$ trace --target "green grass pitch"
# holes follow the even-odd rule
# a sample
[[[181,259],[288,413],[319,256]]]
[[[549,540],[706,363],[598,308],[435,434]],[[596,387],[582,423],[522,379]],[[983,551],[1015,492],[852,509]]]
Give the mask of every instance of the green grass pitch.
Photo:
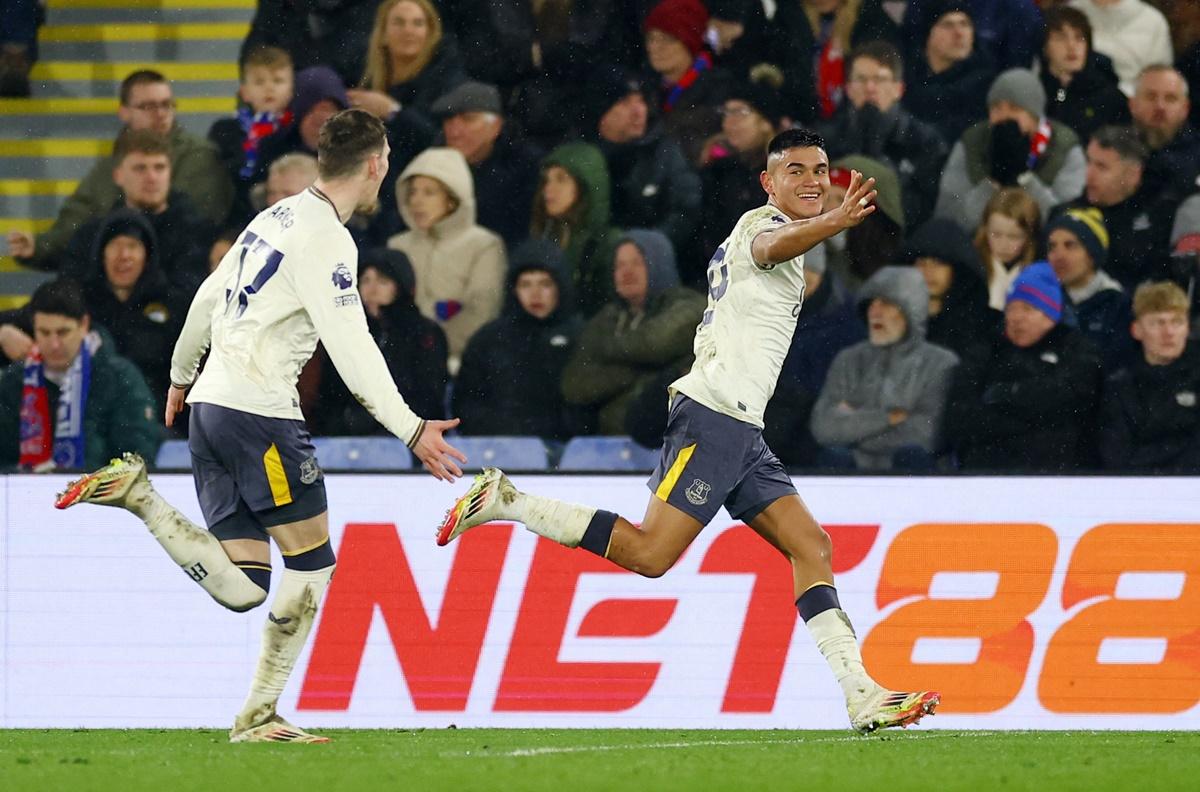
[[[751,790],[833,792],[844,790],[1133,790],[1200,790],[1200,734],[1193,732],[995,732],[916,730],[859,738],[848,732],[788,731],[433,729],[429,730],[331,730],[331,745],[228,745],[224,732],[192,730],[0,730],[0,789],[10,792],[29,790],[203,790],[207,792],[289,790],[469,790],[583,792],[590,790],[628,790],[635,792]]]

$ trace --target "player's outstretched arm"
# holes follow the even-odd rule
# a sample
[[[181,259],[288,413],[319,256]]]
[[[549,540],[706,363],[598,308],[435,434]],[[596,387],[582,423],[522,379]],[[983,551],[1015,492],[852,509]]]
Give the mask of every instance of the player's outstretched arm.
[[[464,474],[454,460],[465,464],[468,458],[444,439],[443,433],[459,425],[459,418],[449,420],[431,420],[426,422],[420,436],[412,449],[415,455],[429,472],[437,478],[451,483]]]
[[[874,178],[863,179],[861,172],[852,169],[850,184],[842,204],[838,207],[813,218],[793,221],[758,235],[752,243],[752,252],[755,262],[761,265],[775,265],[792,259],[806,252],[819,243],[849,228],[856,226],[875,211],[874,199],[877,195]]]

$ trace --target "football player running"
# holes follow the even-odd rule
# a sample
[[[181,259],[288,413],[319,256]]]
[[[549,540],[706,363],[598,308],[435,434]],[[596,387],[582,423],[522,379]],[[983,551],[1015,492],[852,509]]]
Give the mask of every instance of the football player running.
[[[826,213],[822,204],[830,190],[829,165],[822,137],[805,129],[782,131],[768,145],[766,170],[759,177],[768,202],[742,216],[710,261],[708,307],[696,333],[692,370],[669,387],[670,410],[660,462],[648,483],[652,496],[640,528],[615,513],[520,492],[498,468],[485,469],[449,511],[437,537],[442,546],[471,528],[493,520],[521,521],[529,530],[568,547],[580,547],[648,578],[664,575],[722,506],[784,554],[792,565],[797,609],[842,689],[852,727],[862,733],[910,724],[933,712],[940,700],[938,692],[894,692],[876,683],[866,671],[849,618],[840,606],[831,570],[831,539],[808,511],[784,469],[762,438],[763,416],[790,344],[804,295],[803,254],[818,243],[862,222],[874,209],[874,181],[854,171],[842,205]]]
[[[357,248],[344,225],[356,211],[372,209],[388,167],[389,148],[383,123],[367,112],[351,109],[331,117],[319,132],[317,181],[311,187],[264,210],[250,224],[196,294],[173,353],[164,422],[169,426],[190,403],[189,446],[198,498],[208,531],[192,523],[151,488],[143,460],[132,453],[71,483],[55,504],[59,509],[86,502],[121,507],[140,517],[170,557],[217,602],[233,611],[246,611],[266,601],[270,582],[269,538],[279,545],[285,568],[263,630],[262,648],[249,695],[230,732],[231,742],[328,742],[285,721],[276,711],[277,703],[308,634],[336,563],[329,535],[325,486],[299,405],[295,382],[320,339],[349,389],[388,430],[405,441],[428,471],[441,480],[455,481],[466,458],[442,438],[458,421],[423,421],[405,404],[368,329],[356,286]],[[197,378],[201,357],[207,348],[211,354]]]

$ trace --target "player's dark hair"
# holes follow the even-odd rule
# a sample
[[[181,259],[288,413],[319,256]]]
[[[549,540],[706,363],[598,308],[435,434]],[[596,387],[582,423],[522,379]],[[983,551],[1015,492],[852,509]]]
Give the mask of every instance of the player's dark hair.
[[[343,178],[354,174],[369,156],[378,152],[383,148],[386,138],[386,130],[382,121],[370,113],[360,109],[349,109],[340,112],[328,119],[320,129],[318,144],[318,176],[324,180]]]
[[[132,72],[121,82],[119,90],[119,100],[122,105],[129,106],[130,95],[133,88],[139,85],[161,83],[168,83],[166,77],[158,71],[147,69],[143,69]]]
[[[126,128],[119,135],[114,145],[113,154],[113,165],[118,166],[132,153],[170,156],[170,148],[168,139],[159,133],[149,129],[134,130]]]
[[[42,313],[64,316],[81,321],[88,313],[82,287],[74,280],[67,278],[58,278],[44,283],[37,288],[30,299],[29,306],[31,314]]]
[[[767,147],[767,153],[768,157],[792,148],[806,148],[810,147],[825,148],[825,142],[822,136],[813,130],[802,128],[795,128],[783,131],[772,138]]]
[[[898,49],[890,43],[882,40],[875,40],[866,42],[853,49],[847,57],[845,63],[845,74],[849,75],[856,60],[864,57],[875,61],[892,72],[894,79],[903,80],[903,59]]]
[[[1108,125],[1100,128],[1092,135],[1092,140],[1098,147],[1114,151],[1122,160],[1143,164],[1147,161],[1150,152],[1147,146],[1132,127]]]

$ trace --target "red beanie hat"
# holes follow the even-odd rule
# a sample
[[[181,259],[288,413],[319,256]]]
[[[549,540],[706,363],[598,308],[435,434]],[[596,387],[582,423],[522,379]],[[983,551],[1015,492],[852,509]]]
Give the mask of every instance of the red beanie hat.
[[[663,0],[648,13],[643,26],[646,31],[657,29],[677,39],[684,44],[694,57],[704,49],[704,38],[709,17],[708,11],[700,0]]]

